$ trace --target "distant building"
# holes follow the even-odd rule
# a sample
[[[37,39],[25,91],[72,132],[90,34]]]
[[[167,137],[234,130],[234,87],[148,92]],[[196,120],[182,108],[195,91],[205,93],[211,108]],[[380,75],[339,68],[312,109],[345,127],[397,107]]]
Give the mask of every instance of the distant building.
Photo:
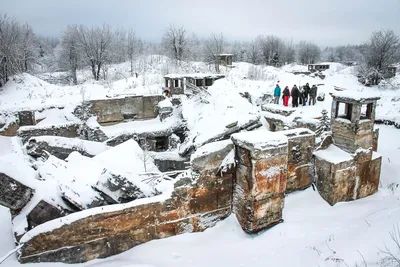
[[[326,70],[330,68],[330,65],[328,64],[309,64],[308,66],[308,70],[311,72],[322,71]]]
[[[228,66],[232,66],[233,58],[233,54],[217,54],[219,55],[215,55],[215,56],[221,65]]]
[[[389,67],[388,67],[386,72],[384,76],[386,77],[384,78],[391,78],[396,76],[396,74],[397,68],[395,66],[391,66]]]
[[[206,88],[213,85],[214,81],[225,77],[225,75],[217,74],[207,74],[198,73],[194,74],[168,74],[164,76],[165,84],[165,88],[171,88],[172,94],[183,94],[187,93],[187,89],[199,87]]]

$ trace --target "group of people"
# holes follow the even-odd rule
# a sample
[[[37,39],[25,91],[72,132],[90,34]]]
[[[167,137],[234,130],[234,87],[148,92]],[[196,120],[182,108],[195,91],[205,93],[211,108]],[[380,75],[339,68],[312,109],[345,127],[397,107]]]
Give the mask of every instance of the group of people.
[[[305,106],[308,101],[309,105],[315,105],[316,101],[317,91],[317,87],[318,86],[314,85],[310,88],[309,83],[306,83],[306,85],[302,86],[300,90],[295,84],[293,87],[291,91],[289,91],[289,87],[287,85],[284,89],[282,93],[280,87],[278,83],[274,91],[274,102],[275,104],[279,104],[279,100],[282,94],[282,97],[284,106],[288,106],[289,98],[292,97],[292,106],[298,108],[299,104]]]

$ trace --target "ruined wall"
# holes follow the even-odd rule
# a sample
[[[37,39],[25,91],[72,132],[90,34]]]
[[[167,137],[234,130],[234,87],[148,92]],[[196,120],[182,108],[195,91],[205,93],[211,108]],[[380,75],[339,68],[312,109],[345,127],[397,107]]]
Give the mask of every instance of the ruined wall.
[[[287,168],[288,172],[287,176],[286,193],[304,189],[310,186],[313,179],[314,173],[313,156],[313,152],[315,144],[315,135],[312,131],[302,128],[291,130],[281,132],[288,138],[288,166]]]
[[[367,149],[373,147],[373,122],[370,120],[363,120],[358,123],[355,136],[355,145],[362,148]]]
[[[3,173],[0,172],[0,205],[4,206],[10,209],[11,213],[14,215],[20,211],[30,200],[34,193],[33,189],[25,185]]]
[[[287,140],[284,135],[276,135],[283,140],[273,141],[274,145],[268,146],[267,142],[263,145],[253,146],[245,141],[247,135],[252,135],[256,132],[235,134],[232,138],[235,144],[235,149],[237,165],[236,168],[233,208],[237,218],[242,228],[245,232],[252,233],[265,229],[282,221],[282,211],[284,204],[284,194],[286,187],[288,158],[287,153],[288,151]],[[265,132],[267,135],[272,133]]]
[[[22,140],[24,143],[28,141],[31,137],[40,136],[57,136],[73,138],[78,137],[81,124],[77,123],[64,123],[66,124],[58,125],[54,125],[46,127],[42,127],[28,126],[20,127],[18,131],[18,136],[22,138]]]
[[[123,98],[109,99],[104,99],[87,101],[83,104],[75,109],[75,113],[80,119],[85,114],[79,114],[77,113],[87,112],[86,116],[97,116],[97,120],[100,124],[123,121],[127,119],[135,119],[139,120],[150,119],[157,117],[157,104],[164,99],[164,96],[158,95],[151,96],[131,96]]]
[[[362,198],[374,194],[378,190],[380,178],[381,165],[381,161],[382,157],[378,154],[373,152],[370,148],[369,150],[360,150],[358,154],[357,154],[355,158],[356,162],[356,172],[357,186],[355,196],[356,199]]]
[[[317,176],[316,183],[319,193],[330,205],[334,205],[338,202],[345,201],[349,201],[354,199],[354,195],[356,183],[356,170],[353,160],[341,162],[336,164],[334,164],[318,157],[316,157],[315,162]]]
[[[35,262],[54,262],[77,263],[110,256],[123,252],[139,244],[155,239],[164,238],[184,233],[202,231],[215,225],[215,223],[229,215],[231,211],[232,195],[232,176],[233,170],[227,166],[221,170],[221,164],[224,158],[214,156],[203,159],[210,163],[207,168],[194,172],[188,172],[175,183],[172,195],[167,200],[138,205],[111,212],[107,212],[85,217],[51,231],[39,234],[25,243],[21,250],[19,259],[22,263]],[[225,148],[220,154],[228,153],[233,149]],[[75,216],[80,213],[74,213]]]
[[[378,148],[379,131],[379,128],[375,129],[374,128],[373,135],[373,139],[372,150],[376,152],[377,152]]]
[[[10,123],[9,125],[3,128],[2,129],[0,132],[0,136],[8,136],[10,137],[15,136],[17,135],[19,126],[17,121]]]

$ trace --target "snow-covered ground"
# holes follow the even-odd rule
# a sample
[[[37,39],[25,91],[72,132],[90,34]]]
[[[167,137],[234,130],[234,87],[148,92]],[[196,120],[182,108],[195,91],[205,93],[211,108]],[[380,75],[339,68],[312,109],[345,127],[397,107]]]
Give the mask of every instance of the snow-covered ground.
[[[381,257],[378,248],[383,248],[385,244],[391,246],[389,232],[400,220],[400,192],[395,185],[400,183],[400,147],[399,130],[390,126],[378,126],[380,130],[378,152],[383,155],[380,190],[375,195],[354,202],[340,203],[331,208],[312,188],[290,195],[285,199],[284,222],[267,231],[251,236],[244,233],[233,215],[202,233],[186,234],[166,239],[153,241],[136,247],[122,254],[106,259],[75,265],[99,267],[152,267],[237,266],[355,266],[355,262],[362,263],[362,255],[370,266],[380,266],[375,264]],[[238,94],[248,92],[253,100],[267,93],[271,94],[278,81],[281,87],[308,84],[318,84],[318,92],[325,92],[326,100],[313,106],[298,107],[292,116],[307,119],[319,117],[322,109],[331,110],[331,98],[329,94],[338,87],[364,94],[374,93],[381,96],[377,109],[377,119],[400,120],[400,79],[396,78],[391,83],[398,87],[395,91],[390,85],[375,87],[365,87],[359,84],[354,74],[354,67],[347,67],[340,64],[332,64],[324,80],[303,75],[293,75],[294,71],[306,71],[305,66],[289,65],[280,68],[257,66],[247,63],[235,63],[235,68],[223,70],[227,77],[216,82],[202,98],[183,99],[182,114],[190,131],[188,138],[200,143],[224,131],[227,125],[237,121],[240,125],[262,114],[259,108]],[[163,84],[162,75],[169,73],[198,72],[210,72],[209,67],[203,63],[184,63],[178,68],[165,59],[159,56],[147,58],[147,69],[138,71],[140,77],[116,78],[128,75],[129,63],[120,64],[109,68],[111,79],[106,82],[94,82],[89,79],[77,86],[63,86],[50,84],[28,74],[8,83],[0,91],[0,114],[29,108],[39,110],[52,106],[62,106],[67,108],[35,113],[38,119],[44,119],[40,124],[64,123],[75,118],[69,118],[72,107],[84,100],[128,94],[158,94]],[[23,171],[27,164],[18,139],[0,136],[0,169],[11,171],[23,180],[34,179],[34,172]],[[0,206],[0,258],[14,248],[9,211]],[[134,122],[113,126],[103,127],[109,137],[124,132],[136,126],[151,130],[160,126],[158,122],[149,121],[140,123]],[[2,264],[8,267],[20,266],[14,254]],[[33,265],[41,267],[66,265],[57,263]],[[0,124],[8,120],[0,115]],[[86,73],[82,72],[79,77],[84,80]]]
[[[285,201],[284,215],[284,222],[260,234],[251,236],[244,233],[233,215],[218,223],[216,227],[209,229],[202,233],[187,234],[160,240],[156,240],[136,247],[122,254],[106,259],[75,265],[79,266],[106,267],[137,267],[152,266],[163,267],[226,266],[233,267],[250,266],[255,267],[278,266],[354,266],[355,262],[362,263],[361,253],[370,266],[380,266],[375,264],[382,256],[378,254],[379,248],[383,249],[385,244],[389,247],[393,247],[390,239],[389,232],[400,220],[400,190],[391,190],[389,185],[400,181],[400,163],[396,158],[400,157],[400,147],[399,130],[391,126],[380,126],[380,141],[378,150],[383,156],[381,183],[379,191],[374,195],[354,202],[340,203],[332,207],[328,204],[311,188],[288,196]],[[0,254],[4,255],[14,248],[9,213],[7,209],[0,207],[0,225],[1,237]],[[2,264],[8,267],[20,266],[14,254]],[[34,264],[38,267],[57,266],[67,266],[59,263]]]

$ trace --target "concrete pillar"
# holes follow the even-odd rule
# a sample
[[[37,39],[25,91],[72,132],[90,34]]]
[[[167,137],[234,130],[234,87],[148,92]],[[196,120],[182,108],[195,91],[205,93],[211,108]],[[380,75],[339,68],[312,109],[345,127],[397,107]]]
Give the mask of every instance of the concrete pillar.
[[[236,182],[234,190],[234,195],[233,208],[237,218],[243,230],[249,233],[254,233],[270,227],[282,221],[282,210],[284,205],[284,201],[287,177],[288,155],[288,140],[286,136],[278,132],[258,131],[233,134],[232,139],[235,145],[236,177]]]

